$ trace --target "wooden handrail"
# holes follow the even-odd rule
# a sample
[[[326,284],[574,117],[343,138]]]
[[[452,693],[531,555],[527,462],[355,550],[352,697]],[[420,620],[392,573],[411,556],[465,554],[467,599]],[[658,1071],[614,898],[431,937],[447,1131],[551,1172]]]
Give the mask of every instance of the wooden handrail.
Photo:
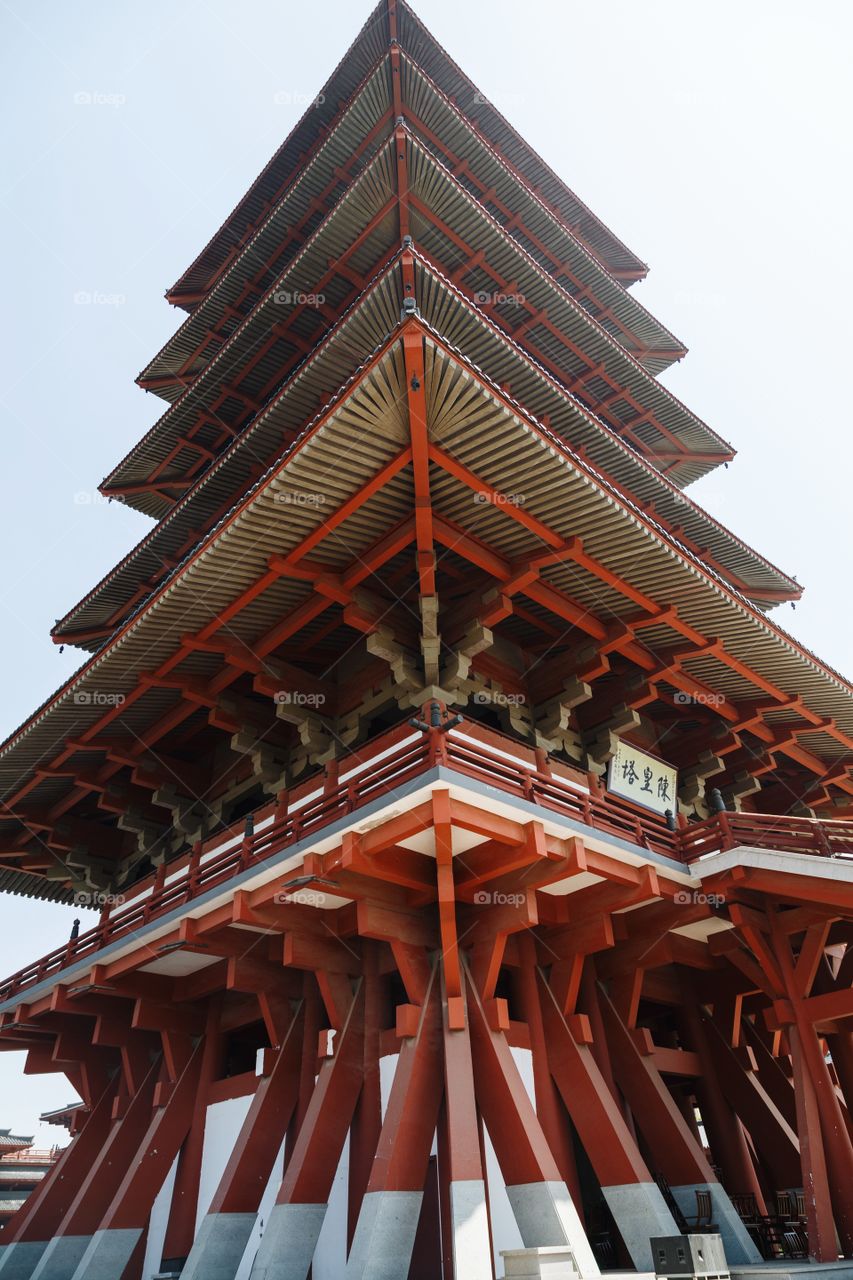
[[[746,846],[853,859],[853,821],[838,819],[825,821],[777,815],[722,812],[672,832],[664,820],[598,788],[589,791],[552,771],[510,756],[522,745],[507,737],[505,754],[462,732],[444,732],[431,728],[375,765],[369,761],[344,781],[325,787],[309,802],[292,801],[278,811],[281,816],[258,831],[230,829],[194,846],[184,873],[169,882],[162,868],[151,877],[151,892],[0,983],[0,999],[6,999],[125,936],[265,860],[341,816],[353,812],[439,764],[601,832],[624,839],[643,849],[688,863],[708,853]],[[400,738],[400,727],[368,743],[377,756]],[[339,761],[336,777],[351,771],[361,757],[356,753]]]

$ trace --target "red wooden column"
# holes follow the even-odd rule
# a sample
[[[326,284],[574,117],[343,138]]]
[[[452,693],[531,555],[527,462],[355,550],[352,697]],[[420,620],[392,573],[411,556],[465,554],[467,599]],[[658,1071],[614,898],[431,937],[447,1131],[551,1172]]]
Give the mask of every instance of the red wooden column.
[[[853,1115],[853,1032],[839,1030],[832,1034],[827,1036],[827,1042],[832,1060],[847,1109],[848,1117]]]
[[[299,1084],[296,1104],[287,1127],[284,1157],[284,1171],[288,1168],[302,1124],[307,1113],[315,1085],[318,1067],[317,1050],[321,1027],[321,998],[313,973],[306,971],[304,977],[302,1006],[304,1019],[304,1028],[302,1044],[302,1054],[299,1067]]]
[[[414,1036],[403,1041],[366,1193],[363,1198],[346,1273],[347,1280],[387,1280],[408,1275],[420,1217],[431,1145],[435,1134],[442,1093],[441,1050],[441,1003],[438,976],[433,970]]]
[[[128,1171],[121,1181],[99,1227],[90,1241],[74,1275],[74,1280],[111,1280],[122,1273],[146,1228],[152,1205],[186,1136],[192,1121],[204,1052],[204,1039],[200,1039],[188,1056],[179,1048],[180,1059],[175,1060],[176,1046],[169,1036],[163,1035],[167,1058],[175,1061],[175,1078],[170,1080],[161,1079],[156,1086],[154,1098],[155,1111]]]
[[[474,1066],[477,1084],[476,1096],[505,1181],[507,1193],[526,1249],[562,1245],[572,1251],[578,1269],[583,1276],[598,1276],[599,1270],[575,1206],[560,1173],[504,1033],[492,1027],[478,992],[468,980],[468,1005]]]
[[[691,1132],[651,1058],[640,1052],[634,1032],[625,1025],[608,996],[600,989],[599,999],[615,1075],[659,1172],[665,1177],[681,1210],[688,1218],[696,1214],[696,1190],[710,1191],[714,1216],[722,1235],[728,1260],[734,1263],[759,1264],[761,1258],[731,1201],[712,1171],[702,1150]]]
[[[743,1064],[748,1052],[744,1049],[739,1057],[726,1041],[714,1020],[702,1012],[690,1010],[690,1000],[685,992],[685,1018],[690,1029],[690,1042],[699,1055],[704,1074],[697,1085],[712,1148],[729,1181],[729,1190],[733,1192],[755,1192],[760,1203],[763,1199],[740,1125],[731,1123],[740,1117],[747,1127],[764,1161],[773,1172],[775,1186],[780,1188],[798,1186],[800,1163],[799,1145],[796,1133],[779,1111],[753,1071]]]
[[[347,1243],[351,1246],[366,1189],[369,1181],[382,1124],[379,1056],[381,1020],[381,994],[378,967],[378,943],[365,937],[362,942],[364,963],[365,1007],[364,1056],[364,1081],[354,1115],[350,1133],[349,1162]]]
[[[191,1126],[180,1152],[162,1254],[161,1270],[169,1271],[186,1262],[194,1241],[205,1130],[210,1085],[217,1076],[222,1055],[222,1037],[220,1031],[222,996],[218,993],[210,999],[207,1015],[203,1054]]]
[[[444,1126],[440,1133],[439,1164],[446,1202],[441,1212],[449,1227],[449,1245],[452,1256],[452,1277],[456,1280],[493,1280],[494,1274],[489,1228],[485,1178],[480,1148],[479,1124],[469,1030],[464,1008],[451,1003],[444,971],[442,969],[442,1037],[444,1060]]]
[[[542,1011],[537,984],[537,970],[535,946],[532,935],[522,932],[515,941],[521,965],[518,971],[518,989],[523,1019],[527,1024],[530,1038],[535,1094],[536,1112],[561,1175],[567,1186],[582,1222],[584,1218],[580,1186],[569,1125],[550,1071]]]
[[[712,1061],[708,1038],[715,1035],[715,1029],[707,1025],[710,1020],[700,1008],[696,994],[682,974],[681,987],[683,998],[679,1013],[684,1032],[684,1043],[693,1048],[699,1059],[703,1074],[694,1082],[703,1121],[711,1147],[730,1193],[753,1193],[762,1213],[766,1212],[763,1195],[735,1104],[725,1095],[720,1068],[728,1065],[734,1088],[743,1083],[744,1070],[735,1061],[733,1068],[726,1054],[717,1055],[724,1060],[717,1065]],[[757,1106],[762,1100],[755,1096]],[[749,1096],[754,1098],[754,1089]]]
[[[107,1085],[77,1134],[42,1181],[3,1230],[0,1260],[0,1275],[29,1277],[74,1202],[77,1191],[103,1146],[111,1127],[113,1106],[119,1081],[117,1077]]]
[[[441,935],[443,996],[449,1029],[464,1030],[466,1026],[456,916],[456,894],[453,865],[452,832],[449,790],[434,791],[432,799],[439,918]]]
[[[753,950],[787,997],[776,1003],[775,1012],[790,1034],[796,1030],[791,1046],[795,1096],[799,1088],[802,1096],[798,1101],[798,1129],[802,1152],[804,1143],[814,1166],[808,1171],[808,1180],[814,1191],[817,1214],[824,1199],[822,1167],[817,1145],[822,1138],[828,1182],[836,1227],[845,1255],[853,1254],[853,1146],[818,1035],[803,1006],[811,987],[825,940],[825,933],[820,930],[806,932],[798,960],[794,961],[789,939],[782,929],[774,911],[769,908],[770,934],[766,937],[749,928],[749,919],[742,910],[741,932],[748,937]],[[819,1131],[805,1134],[800,1126],[811,1114],[812,1103],[820,1120]],[[830,1250],[826,1228],[821,1228],[815,1238],[822,1249]],[[803,1176],[806,1183],[807,1171],[804,1162]],[[806,1074],[810,1082],[810,1089],[805,1086]]]
[[[305,1280],[325,1216],[332,1185],[362,1085],[364,1069],[364,1021],[365,997],[363,980],[359,979],[341,1028],[334,1033],[321,1032],[321,1040],[333,1043],[333,1053],[323,1061],[313,1093],[256,1257],[251,1274],[252,1280]]]
[[[155,1062],[130,1100],[124,1098],[114,1108],[115,1118],[108,1136],[76,1188],[74,1199],[32,1274],[32,1280],[70,1280],[101,1223],[118,1185],[125,1176],[138,1153],[151,1119],[154,1094],[160,1066]]]
[[[589,1019],[584,1015],[574,1015],[567,1021],[553,992],[539,970],[538,985],[549,1068],[602,1188],[602,1192],[636,1269],[646,1271],[654,1268],[649,1241],[651,1235],[675,1234],[676,1226],[659,1189],[648,1170],[614,1096],[604,1079],[591,1049],[592,1037]]]
[[[802,1050],[798,1028],[790,1027],[789,1033],[801,1158],[802,1177],[806,1206],[810,1257],[819,1262],[837,1261],[838,1252],[825,1149],[821,1134],[820,1110],[816,1090]]]
[[[257,1211],[298,1101],[304,1033],[306,1029],[304,1002],[300,1000],[280,1047],[264,1051],[263,1071],[239,1135],[182,1273],[183,1280],[207,1280],[216,1265],[216,1275],[231,1280],[237,1272],[256,1221]]]

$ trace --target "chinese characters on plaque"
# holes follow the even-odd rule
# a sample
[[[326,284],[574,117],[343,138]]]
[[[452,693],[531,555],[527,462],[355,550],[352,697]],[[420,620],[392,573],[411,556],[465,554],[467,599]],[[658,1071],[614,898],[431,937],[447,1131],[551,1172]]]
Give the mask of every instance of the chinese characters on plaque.
[[[627,742],[620,741],[616,753],[609,761],[607,780],[608,789],[615,794],[629,799],[662,815],[668,810],[676,812],[677,770]]]

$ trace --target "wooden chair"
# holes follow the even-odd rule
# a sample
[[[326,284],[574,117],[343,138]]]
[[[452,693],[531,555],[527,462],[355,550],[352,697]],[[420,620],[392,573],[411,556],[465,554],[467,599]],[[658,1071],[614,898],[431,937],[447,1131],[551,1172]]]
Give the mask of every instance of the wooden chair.
[[[764,1259],[768,1260],[785,1255],[780,1232],[784,1224],[780,1224],[775,1217],[769,1216],[760,1211],[756,1195],[752,1193],[733,1193],[730,1197],[733,1204],[754,1243]]]
[[[775,1195],[776,1207],[775,1218],[780,1222],[791,1222],[793,1215],[793,1207],[791,1194],[787,1191],[776,1191]]]
[[[686,1220],[672,1193],[671,1189],[667,1181],[662,1174],[656,1173],[655,1180],[679,1230],[685,1234],[689,1228]]]
[[[600,1270],[613,1270],[616,1264],[614,1243],[608,1235],[596,1238],[591,1241],[593,1253]]]
[[[795,1192],[796,1204],[796,1217],[800,1224],[805,1225],[807,1221],[807,1213],[805,1199],[805,1194],[801,1191]]]
[[[755,1224],[761,1220],[756,1197],[754,1193],[731,1193],[730,1198],[737,1213],[745,1225]]]
[[[807,1236],[802,1231],[796,1230],[786,1230],[783,1236],[786,1256],[793,1259],[800,1259],[809,1257]]]
[[[695,1193],[696,1199],[696,1214],[692,1216],[686,1216],[685,1220],[687,1224],[688,1231],[695,1232],[716,1232],[718,1228],[712,1220],[712,1200],[710,1191],[697,1189]]]

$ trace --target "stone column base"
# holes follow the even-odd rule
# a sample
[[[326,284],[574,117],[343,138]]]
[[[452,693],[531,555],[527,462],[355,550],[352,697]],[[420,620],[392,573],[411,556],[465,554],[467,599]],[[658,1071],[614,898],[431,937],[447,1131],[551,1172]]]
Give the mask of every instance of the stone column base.
[[[502,1250],[506,1280],[579,1280],[579,1275],[572,1250],[564,1245],[514,1250]]]

